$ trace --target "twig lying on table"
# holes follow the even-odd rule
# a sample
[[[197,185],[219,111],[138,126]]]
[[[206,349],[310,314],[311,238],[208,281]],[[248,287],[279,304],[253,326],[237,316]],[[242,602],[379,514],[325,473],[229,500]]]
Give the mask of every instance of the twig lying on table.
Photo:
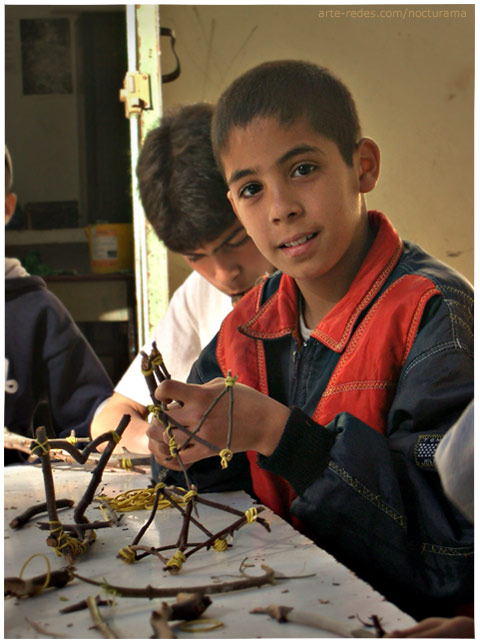
[[[91,596],[87,598],[87,604],[94,623],[94,627],[106,638],[113,639],[118,639],[118,635],[113,631],[103,619],[101,615],[96,602],[96,598]]]
[[[14,518],[8,525],[13,529],[18,529],[22,527],[32,518],[37,515],[47,511],[47,502],[36,504],[28,508],[21,514]],[[55,501],[57,509],[70,508],[74,505],[74,501],[70,499],[59,499]]]
[[[152,612],[150,621],[156,638],[167,639],[175,637],[168,623],[170,621],[188,621],[198,619],[212,603],[208,596],[197,593],[190,594],[186,593],[179,593],[174,604],[168,604],[163,601],[160,608]]]
[[[316,628],[345,637],[363,638],[366,637],[370,638],[375,637],[372,632],[365,629],[352,629],[340,622],[329,617],[312,612],[298,610],[291,607],[276,605],[271,605],[265,608],[256,608],[249,612],[252,614],[267,614],[275,619],[279,622],[290,622]]]
[[[20,598],[33,596],[41,592],[47,588],[62,588],[73,579],[73,568],[68,566],[67,567],[48,573],[36,576],[29,579],[23,579],[20,577],[6,577],[4,580],[4,596],[13,596]]]
[[[67,614],[78,611],[83,610],[88,608],[88,600],[82,600],[78,602],[65,607],[59,611],[62,614]],[[113,600],[105,600],[100,597],[100,595],[98,595],[94,598],[97,606],[109,606],[113,605]]]
[[[123,587],[110,584],[105,580],[101,582],[74,573],[74,577],[85,582],[102,587],[109,592],[113,592],[125,597],[139,597],[151,599],[176,596],[179,592],[196,593],[204,595],[208,595],[260,587],[266,584],[275,584],[275,571],[265,565],[261,565],[266,574],[255,576],[250,576],[234,581],[227,582],[220,584],[210,584],[202,586],[186,587],[161,588],[149,586],[142,588]]]

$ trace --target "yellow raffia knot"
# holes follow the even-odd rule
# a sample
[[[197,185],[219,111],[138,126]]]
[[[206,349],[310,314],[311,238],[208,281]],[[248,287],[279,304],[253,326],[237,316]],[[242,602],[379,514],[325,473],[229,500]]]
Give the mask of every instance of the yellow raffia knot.
[[[73,445],[75,445],[78,441],[78,440],[73,429],[70,434],[65,440],[69,443]]]
[[[181,550],[177,550],[177,551],[171,558],[167,563],[166,566],[168,568],[176,568],[179,572],[186,560],[186,556],[185,555]]]
[[[228,466],[229,461],[231,461],[233,456],[233,452],[230,449],[226,448],[220,451],[219,454],[221,461],[221,465],[222,469],[226,469]]]
[[[157,349],[157,351],[151,360],[153,365],[155,366],[159,366],[163,364],[164,363],[163,358],[160,352]]]
[[[50,533],[57,541],[57,545],[52,548],[58,556],[63,556],[63,549],[69,548],[74,556],[84,554],[87,548],[86,544],[74,537],[65,533],[62,524],[57,521],[49,521],[50,526]],[[92,537],[95,538],[96,534],[92,531]]]
[[[197,497],[197,490],[190,490],[184,495],[183,500],[184,504],[188,504],[189,501],[193,500],[196,495]]]
[[[152,366],[147,369],[141,369],[143,375],[146,376],[152,375],[154,370],[153,371],[153,366]]]
[[[110,432],[112,436],[113,441],[116,443],[117,443],[121,440],[121,436],[114,430]]]
[[[221,551],[226,551],[228,547],[227,540],[224,538],[217,538],[214,542],[212,548],[216,551],[223,552]]]
[[[234,386],[237,379],[237,376],[235,376],[227,375],[225,379],[225,385],[227,388],[232,387]]]
[[[257,520],[258,515],[258,511],[256,507],[252,507],[245,511],[245,515],[247,522],[248,523],[252,523]]]
[[[159,406],[157,405],[152,404],[148,406],[147,407],[148,414],[153,414],[154,417],[158,420],[159,420]]]
[[[172,433],[172,428],[170,422],[169,422],[165,430],[166,433],[169,439],[169,444],[170,456],[175,457],[177,453],[177,444],[174,436]]]
[[[136,561],[135,552],[131,547],[132,546],[127,546],[121,549],[120,549],[117,556],[127,563],[132,564]]]
[[[48,586],[50,582],[51,578],[51,570],[50,563],[48,559],[45,554],[41,553],[35,553],[28,558],[22,566],[19,575],[20,579],[21,579],[24,571],[27,566],[33,558],[38,557],[42,557],[45,559],[47,567],[47,572],[44,584],[42,586],[35,594],[39,594],[45,590]]]
[[[41,455],[45,455],[49,453],[50,449],[49,442],[48,444],[48,439],[41,443],[36,439],[32,440],[31,449],[32,454],[39,453],[41,453]]]
[[[124,458],[122,459],[121,460],[121,467],[126,470],[129,471],[133,469],[133,465],[131,459],[129,458]]]

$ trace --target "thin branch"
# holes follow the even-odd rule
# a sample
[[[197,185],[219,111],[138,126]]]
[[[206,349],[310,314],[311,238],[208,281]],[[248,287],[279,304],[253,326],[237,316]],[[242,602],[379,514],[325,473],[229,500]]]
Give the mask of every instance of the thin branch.
[[[113,585],[105,581],[101,582],[73,573],[74,577],[87,583],[102,587],[110,592],[114,592],[125,597],[139,597],[151,599],[156,598],[162,598],[175,596],[180,592],[197,593],[208,595],[260,587],[266,584],[275,584],[275,572],[269,567],[262,564],[262,568],[265,572],[265,574],[253,577],[244,578],[234,581],[217,584],[203,585],[205,586],[163,588],[153,587],[149,585],[144,588],[139,588],[125,587]]]
[[[118,639],[118,635],[113,631],[103,619],[98,608],[95,597],[89,596],[87,600],[88,607],[94,623],[94,627],[106,638],[111,639]]]
[[[22,527],[32,518],[37,515],[47,511],[47,502],[36,504],[28,508],[21,514],[14,518],[8,525],[13,529],[18,529]],[[70,499],[59,499],[55,501],[57,509],[70,508],[74,505],[74,501]]]

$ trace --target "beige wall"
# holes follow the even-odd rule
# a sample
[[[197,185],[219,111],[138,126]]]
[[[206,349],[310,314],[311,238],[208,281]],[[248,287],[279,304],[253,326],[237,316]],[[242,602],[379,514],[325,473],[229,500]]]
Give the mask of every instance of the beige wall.
[[[382,150],[382,173],[375,191],[368,196],[368,206],[386,211],[402,236],[418,243],[431,253],[457,269],[473,282],[473,99],[474,77],[474,5],[303,5],[238,5],[222,6],[160,5],[161,24],[175,30],[182,72],[179,79],[163,87],[164,106],[201,100],[215,101],[226,86],[242,72],[263,61],[281,58],[296,58],[310,60],[327,67],[345,82],[356,99],[364,134],[375,139]],[[174,68],[168,39],[163,38],[162,66],[164,74]],[[413,12],[398,18],[394,12]],[[378,17],[364,15],[374,9]]]

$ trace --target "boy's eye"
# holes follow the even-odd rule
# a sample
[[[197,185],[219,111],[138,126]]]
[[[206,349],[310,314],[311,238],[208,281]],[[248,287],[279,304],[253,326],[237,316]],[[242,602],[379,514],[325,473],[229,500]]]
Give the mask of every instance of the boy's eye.
[[[186,260],[190,263],[195,263],[202,259],[205,256],[201,255],[196,255],[192,256],[185,256]]]
[[[241,231],[241,234],[237,235],[232,239],[234,240],[230,240],[227,245],[230,248],[236,248],[241,246],[245,244],[250,238],[248,234],[244,231]]]
[[[309,163],[301,163],[295,168],[293,172],[293,176],[306,176],[312,173],[316,168],[317,167],[313,164]]]
[[[258,193],[262,189],[260,185],[261,184],[251,183],[245,186],[240,190],[239,195],[241,197],[247,197],[245,198],[251,197]]]

